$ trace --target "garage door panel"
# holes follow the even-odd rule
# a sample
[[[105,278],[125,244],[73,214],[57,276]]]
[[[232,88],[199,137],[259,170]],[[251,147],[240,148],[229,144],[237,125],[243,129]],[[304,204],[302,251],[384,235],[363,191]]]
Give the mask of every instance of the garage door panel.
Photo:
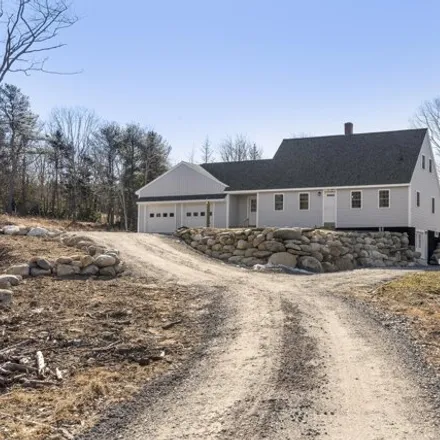
[[[188,204],[184,205],[183,212],[182,224],[187,227],[191,228],[204,227],[206,226],[206,203],[200,203],[196,204]],[[211,224],[213,217],[211,212]],[[212,206],[211,209],[212,212]]]
[[[176,208],[175,204],[158,204],[156,205],[149,205],[147,211],[147,229],[146,227],[147,232],[156,233],[173,233],[176,229]]]

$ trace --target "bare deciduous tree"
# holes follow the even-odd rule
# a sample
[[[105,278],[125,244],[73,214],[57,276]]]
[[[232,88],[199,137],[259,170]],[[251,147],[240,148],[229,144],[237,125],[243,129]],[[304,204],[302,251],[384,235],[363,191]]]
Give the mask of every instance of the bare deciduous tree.
[[[0,26],[3,26],[3,37],[1,41],[0,70],[0,83],[2,83],[6,74],[20,72],[28,75],[34,71],[62,74],[63,73],[46,70],[45,65],[48,59],[47,54],[51,51],[62,47],[66,44],[56,42],[56,38],[63,29],[70,27],[76,23],[78,18],[70,13],[71,5],[69,1],[63,0],[24,0],[6,1],[0,0]]]
[[[440,96],[430,101],[427,101],[421,105],[413,117],[411,121],[413,126],[419,128],[428,128],[432,145],[437,155],[440,155]]]
[[[214,161],[214,151],[211,146],[211,143],[208,136],[207,136],[201,148],[201,155],[202,163],[209,163]]]
[[[262,149],[257,147],[256,144],[249,141],[246,136],[240,134],[233,138],[229,136],[220,144],[219,151],[221,159],[225,162],[241,161],[250,160],[254,160],[261,159],[263,153]]]

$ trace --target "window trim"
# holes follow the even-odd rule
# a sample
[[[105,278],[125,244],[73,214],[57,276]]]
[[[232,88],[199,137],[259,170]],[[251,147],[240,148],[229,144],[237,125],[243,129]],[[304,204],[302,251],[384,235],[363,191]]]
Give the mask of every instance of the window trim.
[[[310,192],[299,192],[298,195],[298,210],[301,211],[310,211]],[[308,206],[307,209],[302,209],[301,206],[301,196],[303,195],[307,195]]]
[[[391,205],[391,193],[390,189],[379,189],[378,192],[378,208],[381,209],[390,209]],[[388,206],[380,206],[380,195],[381,191],[387,191],[388,193]]]
[[[425,171],[426,167],[426,156],[422,154],[422,164],[421,162],[422,169],[424,169]]]
[[[416,207],[419,208],[421,207],[421,195],[420,191],[416,191]]]
[[[361,190],[351,190],[350,193],[350,202],[349,200],[351,210],[362,210],[363,208],[363,191]],[[352,197],[353,193],[354,193],[360,193],[361,197],[360,198],[360,206],[359,208],[355,207],[354,208],[352,203],[353,199]]]
[[[283,212],[285,209],[285,193],[274,193],[273,202],[273,208],[274,212]],[[280,194],[283,198],[283,206],[281,210],[277,209],[276,208],[276,196],[280,196]]]
[[[436,213],[436,208],[435,197],[431,197],[431,213],[434,214]]]

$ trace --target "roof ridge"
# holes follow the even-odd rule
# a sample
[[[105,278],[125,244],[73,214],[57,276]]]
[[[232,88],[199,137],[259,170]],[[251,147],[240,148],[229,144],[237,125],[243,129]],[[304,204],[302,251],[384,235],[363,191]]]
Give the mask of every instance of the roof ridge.
[[[343,138],[348,137],[354,137],[362,135],[388,134],[391,133],[400,133],[414,131],[427,131],[429,128],[411,128],[413,129],[390,130],[383,131],[365,132],[354,133],[350,135],[340,134],[333,135],[311,136],[296,137],[288,138],[283,138],[283,141],[291,141],[309,139],[313,139],[334,138],[339,137]]]

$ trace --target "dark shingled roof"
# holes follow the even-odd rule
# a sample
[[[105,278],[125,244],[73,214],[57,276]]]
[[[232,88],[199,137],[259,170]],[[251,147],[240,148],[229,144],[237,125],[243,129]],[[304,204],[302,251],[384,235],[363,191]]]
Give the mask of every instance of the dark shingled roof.
[[[273,159],[252,161],[215,163],[203,164],[202,167],[223,183],[229,186],[228,190],[235,191],[246,190],[294,188],[302,188],[373,185],[408,184],[411,180],[423,141],[427,133],[427,128],[396,131],[306,138],[284,139]]]
[[[197,200],[210,200],[217,199],[215,200],[223,199],[227,196],[224,192],[219,194],[206,194],[188,195],[160,196],[142,197],[138,198],[138,202],[162,201],[174,201]]]

